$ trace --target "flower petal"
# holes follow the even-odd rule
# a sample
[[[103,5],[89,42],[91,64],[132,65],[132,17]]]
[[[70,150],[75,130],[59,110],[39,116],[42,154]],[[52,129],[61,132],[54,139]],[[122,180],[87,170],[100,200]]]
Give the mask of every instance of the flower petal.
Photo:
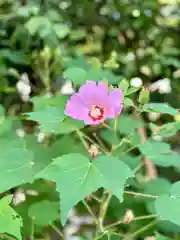
[[[75,94],[71,96],[70,100],[67,101],[69,102],[67,102],[65,111],[66,115],[67,115],[75,119],[81,120],[85,120],[84,119],[87,115],[88,117],[89,109],[84,105],[83,100],[79,95],[80,94]]]
[[[80,97],[82,98],[87,107],[91,108],[92,104],[94,104],[94,101],[93,100],[97,94],[96,95],[97,91],[97,87],[96,82],[90,81],[86,81],[86,83],[82,86],[80,87],[79,92]]]
[[[113,107],[114,111],[114,116],[111,117],[115,117],[120,114],[123,108],[123,92],[119,89],[115,89],[111,91],[109,95],[109,101],[111,110]],[[110,117],[109,115],[108,117]]]
[[[104,122],[105,119],[104,118],[99,120],[93,121],[92,118],[90,118],[89,116],[85,118],[84,121],[85,125],[98,125]]]
[[[79,90],[80,97],[81,96],[84,100],[85,103],[90,109],[92,105],[100,104],[101,105],[106,105],[106,104],[108,100],[108,86],[103,82],[99,82],[98,85],[94,82],[92,81],[87,81]]]

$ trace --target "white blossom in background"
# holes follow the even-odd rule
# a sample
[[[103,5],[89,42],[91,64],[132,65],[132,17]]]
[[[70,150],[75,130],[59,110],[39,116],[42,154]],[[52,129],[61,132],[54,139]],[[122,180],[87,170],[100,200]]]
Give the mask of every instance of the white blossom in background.
[[[16,135],[20,137],[21,138],[23,138],[25,135],[25,131],[22,129],[16,129]]]
[[[140,16],[140,12],[139,9],[135,9],[132,11],[132,15],[135,17],[139,17]]]
[[[74,89],[71,81],[69,80],[68,79],[62,87],[61,90],[61,94],[64,95],[70,95],[74,93],[75,91],[75,89]]]
[[[38,143],[42,143],[43,142],[45,138],[45,134],[41,132],[37,134],[37,141]]]
[[[149,120],[153,122],[155,122],[161,117],[161,113],[153,112],[149,112],[148,115]]]
[[[129,52],[126,56],[126,60],[128,61],[132,61],[135,60],[135,54],[133,52]]]
[[[172,90],[171,83],[170,79],[166,78],[162,79],[161,79],[157,81],[149,86],[149,90],[152,92],[157,91],[161,94],[167,94],[171,92]]]
[[[75,236],[71,236],[74,234],[79,230],[80,226],[79,224],[74,224],[72,220],[75,216],[76,218],[76,211],[74,207],[73,210],[72,208],[68,215],[69,224],[66,225],[64,229],[64,234],[65,240],[80,240],[80,238]]]
[[[121,16],[119,12],[113,12],[112,17],[114,20],[118,21],[119,20]]]
[[[147,76],[150,76],[152,72],[151,70],[152,69],[147,66],[141,66],[140,69],[141,73],[142,73]]]
[[[176,78],[180,78],[180,69],[179,69],[174,72],[173,73],[173,77]]]
[[[153,136],[152,135],[152,139],[154,139],[156,141],[162,141],[163,140],[163,136],[157,135]]]
[[[26,196],[24,190],[20,188],[16,190],[13,196],[13,205],[17,206],[18,205],[22,203],[26,200]]]
[[[29,80],[27,73],[23,73],[20,77],[20,78],[16,85],[17,90],[20,95],[20,96],[22,100],[22,101],[26,102],[29,101],[30,96],[29,96],[31,92],[31,88]]]
[[[138,77],[135,77],[130,80],[130,85],[134,87],[139,87],[143,85],[143,83],[142,79]]]
[[[76,212],[75,208],[74,208],[69,212],[68,217],[69,222],[64,229],[64,232],[65,240],[80,240],[80,238],[76,236],[74,236],[72,235],[77,233],[76,232],[80,229],[81,225],[90,224],[94,223],[93,222],[93,220],[91,216],[78,216]],[[90,235],[93,233],[88,233],[88,235]]]

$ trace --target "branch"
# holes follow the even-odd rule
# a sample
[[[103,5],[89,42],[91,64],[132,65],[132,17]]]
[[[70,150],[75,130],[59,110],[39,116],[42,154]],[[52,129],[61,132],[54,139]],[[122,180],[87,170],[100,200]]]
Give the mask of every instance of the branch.
[[[157,170],[155,164],[146,157],[143,157],[143,160],[146,171],[146,180],[151,180],[156,178],[158,174],[157,175]],[[139,127],[138,130],[139,136],[140,134],[141,144],[144,144],[147,140],[148,139],[146,129],[143,127]],[[142,119],[139,115],[137,118],[139,118],[136,120],[142,121]]]

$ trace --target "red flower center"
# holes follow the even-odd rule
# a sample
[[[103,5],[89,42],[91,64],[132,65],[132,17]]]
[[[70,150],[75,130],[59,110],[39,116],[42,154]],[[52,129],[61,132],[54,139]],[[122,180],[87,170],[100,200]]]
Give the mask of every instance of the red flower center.
[[[92,105],[92,107],[90,111],[89,110],[89,115],[93,121],[102,120],[100,119],[104,118],[104,108],[99,106],[100,105]]]

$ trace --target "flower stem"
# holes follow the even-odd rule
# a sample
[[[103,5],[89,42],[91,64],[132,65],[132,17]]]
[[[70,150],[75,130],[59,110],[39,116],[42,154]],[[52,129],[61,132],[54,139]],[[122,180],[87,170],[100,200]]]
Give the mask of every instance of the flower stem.
[[[125,194],[130,194],[131,195],[143,197],[152,198],[157,198],[160,196],[156,195],[153,195],[141,193],[129,191],[124,191]]]
[[[137,217],[136,217],[131,221],[145,220],[146,219],[155,218],[159,216],[156,214],[152,214],[150,215],[145,215]],[[118,221],[111,224],[106,227],[105,230],[109,230],[109,229],[118,225],[124,222],[122,220],[118,220]]]
[[[32,218],[31,221],[31,229],[30,240],[34,240],[34,226],[35,228],[34,222],[34,218]]]
[[[157,221],[158,220],[153,220],[153,221],[139,229],[133,233],[132,234],[128,234],[122,239],[124,240],[128,240],[135,239],[135,237],[139,235],[141,233],[152,227]]]
[[[52,228],[60,237],[60,238],[64,239],[64,234],[60,231],[61,230],[52,223],[50,224]]]
[[[86,141],[85,141],[83,133],[77,129],[76,128],[76,132],[79,138],[83,144],[86,150],[88,151],[89,149],[89,147]]]
[[[114,120],[114,132],[117,132],[118,121],[118,117],[117,116]]]
[[[94,138],[96,139],[99,144],[100,147],[104,149],[106,149],[105,145],[104,144],[101,140],[97,135],[96,133],[93,133]],[[107,152],[108,152],[108,150],[104,150]]]
[[[83,201],[82,201],[84,205],[92,217],[95,224],[98,225],[98,221],[96,217],[92,211],[90,207],[84,199]]]
[[[14,240],[16,239],[9,236],[6,234],[0,234],[0,239],[1,237],[8,240]]]
[[[97,145],[102,152],[106,154],[106,150],[105,150],[94,141],[89,137],[85,134],[81,132],[81,133],[84,139],[85,138],[86,139],[93,144]]]
[[[107,211],[110,200],[112,196],[112,193],[110,192],[109,191],[107,196],[106,198],[106,194],[105,192],[103,193],[102,202],[100,206],[99,221],[99,229],[101,232],[105,232],[104,226],[103,225],[105,216],[106,216]]]

